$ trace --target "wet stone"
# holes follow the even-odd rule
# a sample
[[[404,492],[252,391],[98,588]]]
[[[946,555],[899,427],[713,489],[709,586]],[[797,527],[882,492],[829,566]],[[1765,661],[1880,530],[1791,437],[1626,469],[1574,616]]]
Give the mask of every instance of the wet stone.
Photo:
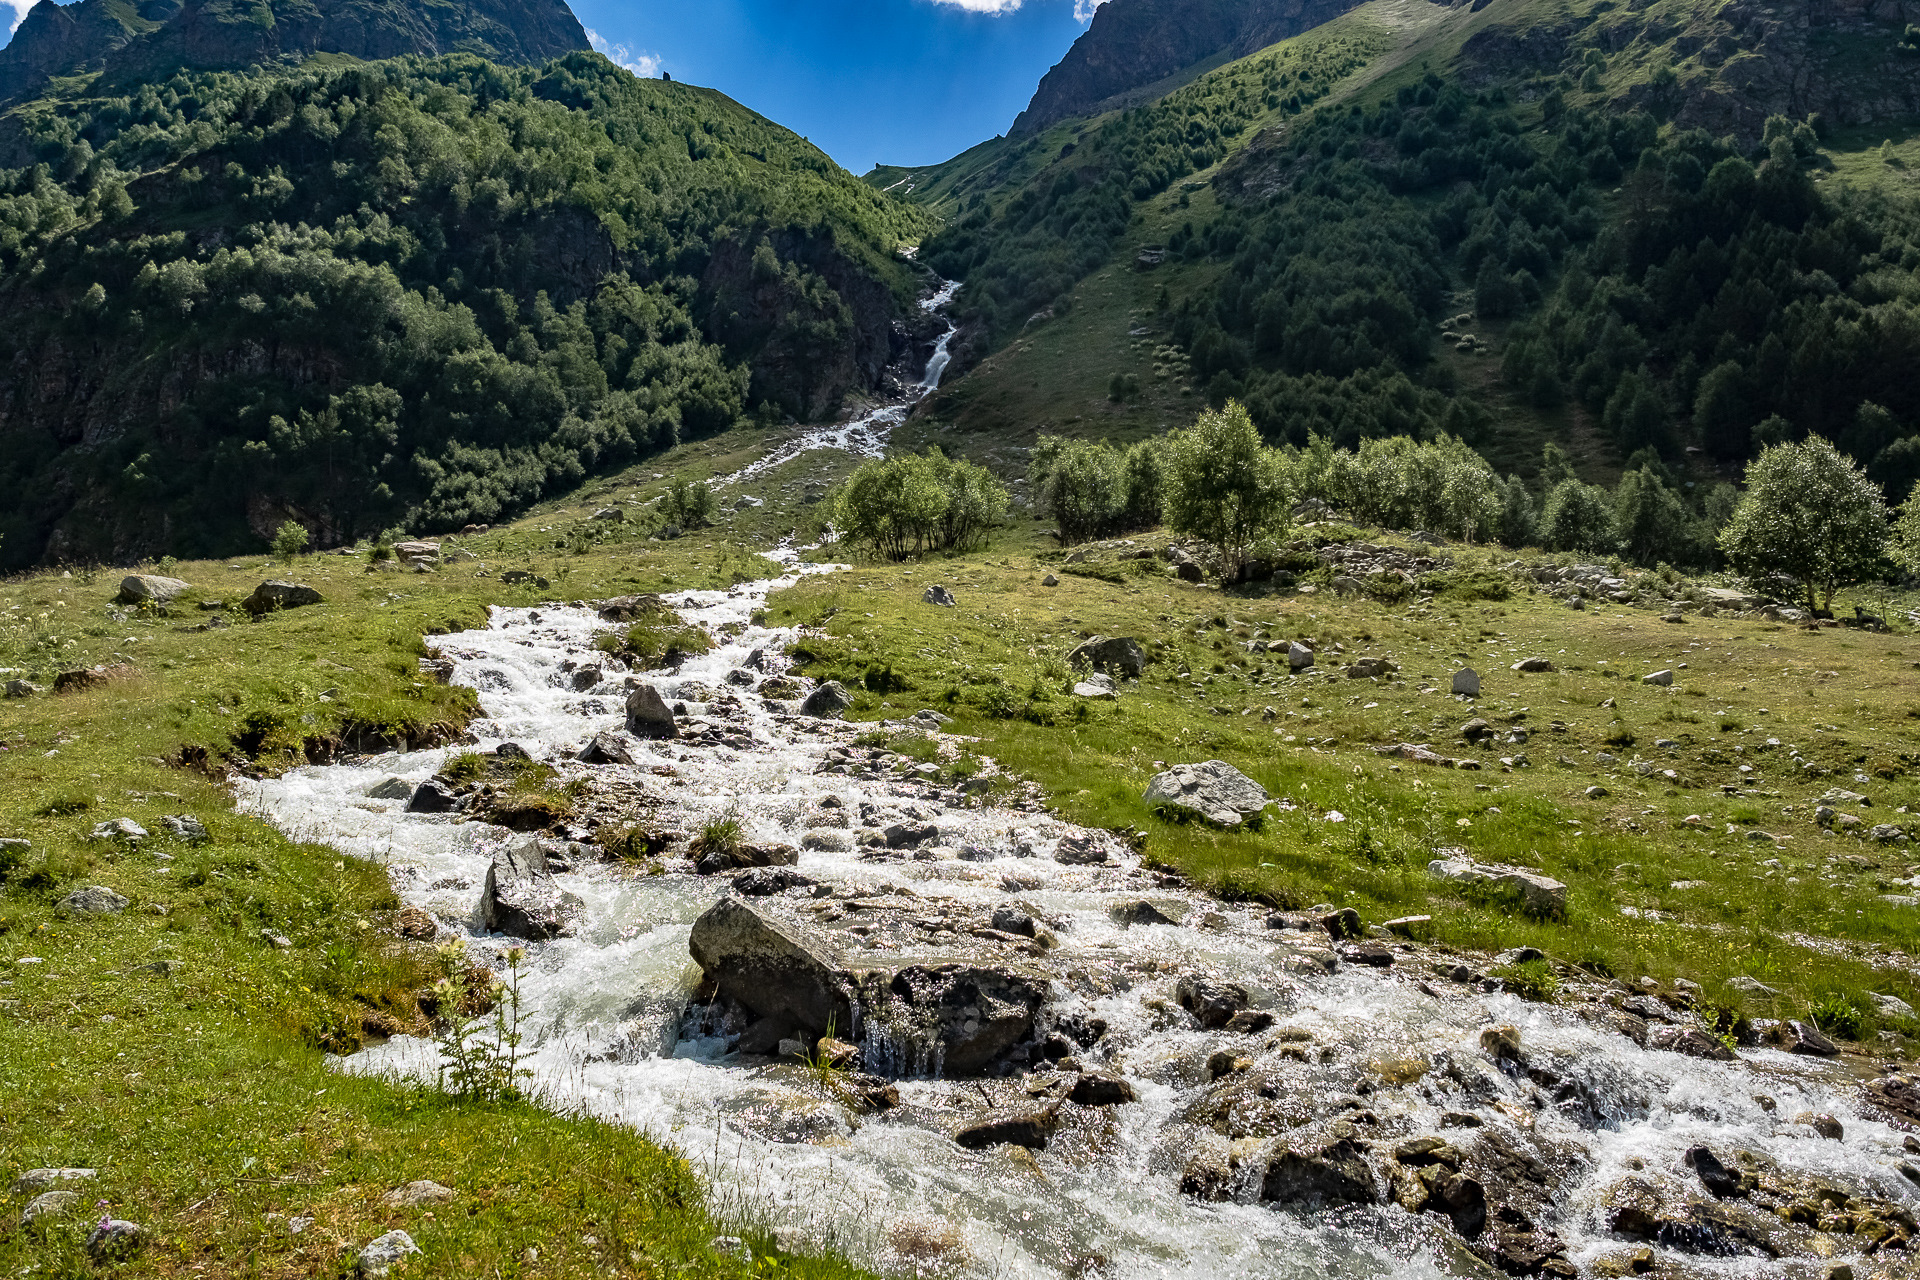
[[[1056,1106],[1001,1109],[987,1112],[962,1122],[949,1133],[960,1146],[975,1150],[1002,1145],[1018,1146],[1033,1150],[1043,1150],[1059,1125],[1059,1114]]]

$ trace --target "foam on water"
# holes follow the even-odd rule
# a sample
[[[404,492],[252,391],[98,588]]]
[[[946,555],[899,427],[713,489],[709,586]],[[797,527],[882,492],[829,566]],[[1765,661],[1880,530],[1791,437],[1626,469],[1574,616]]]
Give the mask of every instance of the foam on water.
[[[1270,993],[1287,1019],[1356,1061],[1382,1057],[1479,1058],[1477,1035],[1491,1021],[1519,1025],[1533,1058],[1583,1082],[1606,1118],[1602,1128],[1581,1128],[1549,1108],[1530,1122],[1586,1144],[1594,1163],[1561,1190],[1559,1231],[1580,1258],[1605,1251],[1600,1199],[1634,1162],[1670,1171],[1693,1143],[1750,1149],[1912,1204],[1912,1190],[1894,1170],[1900,1136],[1859,1112],[1842,1069],[1766,1052],[1726,1065],[1643,1050],[1564,1011],[1503,995],[1435,1000],[1409,978],[1353,968],[1304,984],[1281,971],[1254,911],[1197,901],[1223,917],[1213,928],[1115,925],[1107,906],[1142,889],[1129,868],[1079,868],[1017,855],[1019,842],[1047,841],[1070,829],[1035,813],[969,808],[938,813],[943,843],[994,849],[994,862],[862,863],[855,854],[805,853],[801,870],[828,883],[890,884],[986,905],[1006,899],[1005,876],[1018,875],[1028,900],[1063,918],[1062,968],[1130,975],[1092,998],[1091,1012],[1109,1021],[1110,1064],[1134,1079],[1141,1101],[1112,1111],[1110,1132],[1037,1153],[962,1150],[937,1131],[976,1101],[958,1081],[904,1081],[901,1113],[855,1126],[763,1071],[737,1065],[680,1019],[699,975],[686,950],[690,923],[726,889],[724,879],[591,868],[560,877],[587,907],[573,935],[531,946],[524,989],[538,1093],[548,1105],[621,1121],[682,1149],[713,1182],[720,1206],[803,1243],[842,1248],[871,1263],[911,1275],[927,1238],[963,1240],[967,1272],[1009,1276],[1069,1275],[1102,1258],[1111,1277],[1416,1277],[1476,1272],[1441,1231],[1396,1209],[1307,1216],[1248,1204],[1203,1204],[1178,1192],[1178,1172],[1156,1157],[1163,1129],[1201,1088],[1189,1065],[1219,1039],[1156,1014],[1179,973],[1220,973]],[[478,895],[491,854],[507,837],[495,827],[418,814],[365,793],[388,776],[425,781],[448,754],[439,749],[314,768],[243,786],[243,802],[291,833],[388,866],[401,897],[433,913],[485,960],[504,943],[479,933]],[[754,840],[795,842],[809,802],[827,795],[904,811],[907,787],[815,772],[845,729],[789,720],[747,697],[752,750],[647,743],[633,766],[595,769],[665,787],[682,827],[736,807]],[[489,628],[431,641],[478,694],[484,718],[473,727],[483,749],[510,740],[563,767],[593,734],[621,723],[619,696],[569,691],[563,664],[588,658],[603,622],[582,608],[495,609]],[[670,602],[724,641],[677,672],[650,676],[670,701],[701,685],[716,687],[756,649],[782,650],[794,635],[751,622],[771,592],[813,571],[782,549],[785,577],[722,591],[681,593]],[[341,1062],[344,1069],[431,1078],[437,1063],[430,1043],[401,1038]],[[1696,1274],[1782,1275],[1758,1258],[1688,1259]],[[1802,1109],[1832,1113],[1847,1126],[1843,1144],[1782,1122]],[[1527,1084],[1494,1073],[1491,1087],[1519,1113]],[[1437,1129],[1440,1108],[1411,1099],[1411,1112]],[[1778,1099],[1774,1114],[1752,1099],[1760,1092]]]
[[[861,458],[877,458],[884,455],[893,429],[905,421],[915,404],[937,390],[951,359],[949,347],[958,330],[957,324],[950,323],[947,329],[936,341],[921,381],[913,387],[902,402],[881,407],[846,423],[807,428],[802,435],[734,473],[713,480],[715,489],[734,488],[810,452],[832,449]],[[929,314],[943,312],[956,295],[961,284],[948,281],[919,305]]]

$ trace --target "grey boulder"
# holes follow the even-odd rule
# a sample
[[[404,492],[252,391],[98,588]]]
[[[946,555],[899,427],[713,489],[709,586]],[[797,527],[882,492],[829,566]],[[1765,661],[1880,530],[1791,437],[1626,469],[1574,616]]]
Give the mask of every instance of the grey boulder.
[[[488,869],[481,902],[486,929],[533,941],[543,941],[559,935],[585,907],[576,896],[560,890],[555,882],[543,848],[537,839],[529,839],[495,855]]]
[[[653,684],[642,683],[629,694],[626,704],[626,731],[639,738],[656,740],[671,739],[678,737],[678,727],[673,713]]]
[[[157,575],[136,575],[123,577],[116,600],[119,604],[136,605],[146,603],[167,603],[190,590],[190,584],[180,579]]]
[[[129,900],[108,887],[96,885],[76,890],[60,900],[56,908],[59,914],[67,916],[94,916],[116,914],[124,910],[130,905]]]
[[[435,779],[428,779],[413,791],[405,812],[414,813],[439,814],[453,812],[458,802],[458,797],[449,786]]]
[[[1140,679],[1147,663],[1146,653],[1137,641],[1128,637],[1109,637],[1095,636],[1075,647],[1069,654],[1067,660],[1070,666],[1085,667],[1120,678]]]
[[[241,608],[250,614],[257,616],[273,612],[324,603],[324,599],[319,592],[310,586],[278,580],[270,580],[263,583],[241,603]]]
[[[95,1260],[103,1262],[127,1257],[137,1250],[145,1241],[145,1228],[128,1220],[105,1218],[95,1225],[86,1242],[87,1253]]]
[[[356,1261],[357,1270],[364,1277],[386,1277],[392,1267],[406,1258],[422,1252],[407,1232],[396,1229],[372,1241],[359,1251]]]
[[[811,717],[825,719],[838,719],[852,704],[852,699],[845,687],[837,681],[827,681],[819,686],[803,700],[800,706],[801,713]]]
[[[1112,678],[1104,673],[1093,673],[1072,685],[1072,694],[1080,698],[1094,700],[1117,700],[1117,688]]]
[[[1535,871],[1501,865],[1480,865],[1463,858],[1443,858],[1429,862],[1428,871],[1434,878],[1455,883],[1486,886],[1496,892],[1516,895],[1530,912],[1544,916],[1559,916],[1565,913],[1568,889],[1565,884]]]
[[[392,801],[403,801],[411,799],[416,787],[405,779],[397,776],[389,776],[369,789],[367,793],[369,798]]]
[[[74,1191],[55,1190],[42,1193],[29,1202],[23,1210],[20,1221],[22,1227],[27,1226],[42,1218],[58,1217],[67,1214],[80,1205],[82,1197]]]
[[[937,606],[950,608],[955,607],[956,601],[951,592],[943,585],[936,584],[927,588],[922,598],[923,602]]]
[[[97,824],[89,834],[89,839],[97,841],[136,844],[145,839],[149,833],[130,818],[122,817]]]
[[[1222,827],[1233,828],[1257,821],[1272,800],[1267,790],[1226,762],[1214,760],[1196,764],[1177,765],[1152,779],[1143,797],[1156,810],[1178,817],[1196,817]]]
[[[633,765],[634,759],[630,745],[623,735],[615,731],[604,731],[597,734],[577,755],[578,760],[587,764],[610,765]]]
[[[1287,648],[1287,657],[1290,670],[1297,672],[1313,668],[1315,661],[1315,654],[1313,650],[1297,642],[1291,642]]]
[[[211,836],[202,822],[194,815],[166,815],[161,820],[162,824],[173,838],[193,847],[199,847],[211,842]]]
[[[1466,668],[1455,673],[1452,679],[1451,691],[1454,695],[1477,699],[1481,693],[1481,679],[1477,672],[1470,668]]]
[[[1033,1032],[1035,1016],[1049,992],[1049,975],[1031,966],[1012,943],[965,935],[950,942],[917,944],[900,950],[873,950],[863,937],[801,917],[784,898],[743,899],[729,895],[707,911],[693,925],[688,950],[721,1000],[731,1000],[803,1043],[814,1043],[832,1027],[839,1035],[854,1026],[854,1004],[859,1004],[861,1030],[871,1039],[876,1031],[920,1059],[937,1058],[948,1075],[974,1075],[992,1067]]]

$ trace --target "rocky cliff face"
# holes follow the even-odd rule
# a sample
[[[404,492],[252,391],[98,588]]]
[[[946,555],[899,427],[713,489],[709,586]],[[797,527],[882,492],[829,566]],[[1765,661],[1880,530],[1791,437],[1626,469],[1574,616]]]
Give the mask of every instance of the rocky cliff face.
[[[589,47],[585,32],[563,0],[473,0],[460,4],[425,3],[420,0],[342,0],[322,6],[307,0],[270,0],[265,4],[231,0],[82,0],[69,6],[41,0],[0,53],[0,101],[20,100],[39,91],[52,76],[104,71],[113,80],[151,80],[181,69],[235,69],[323,51],[372,60],[412,54],[430,56],[465,51],[510,64],[538,63]]]
[[[1028,108],[1013,124],[1014,135],[1037,133],[1062,120],[1118,105],[1126,96],[1202,63],[1243,56],[1311,29],[1355,7],[1357,0],[1112,0],[1097,11],[1090,27],[1042,81]]]

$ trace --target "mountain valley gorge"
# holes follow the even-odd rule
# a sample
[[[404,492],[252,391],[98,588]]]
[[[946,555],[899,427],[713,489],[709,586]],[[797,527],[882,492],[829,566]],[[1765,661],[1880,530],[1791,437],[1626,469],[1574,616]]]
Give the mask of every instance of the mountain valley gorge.
[[[0,57],[0,1078],[6,1274],[841,1278],[1909,1280],[1920,1236],[1920,4],[1910,0],[1107,0],[1004,133],[941,163],[849,173],[808,139],[715,90],[619,67],[559,0],[41,0]]]

